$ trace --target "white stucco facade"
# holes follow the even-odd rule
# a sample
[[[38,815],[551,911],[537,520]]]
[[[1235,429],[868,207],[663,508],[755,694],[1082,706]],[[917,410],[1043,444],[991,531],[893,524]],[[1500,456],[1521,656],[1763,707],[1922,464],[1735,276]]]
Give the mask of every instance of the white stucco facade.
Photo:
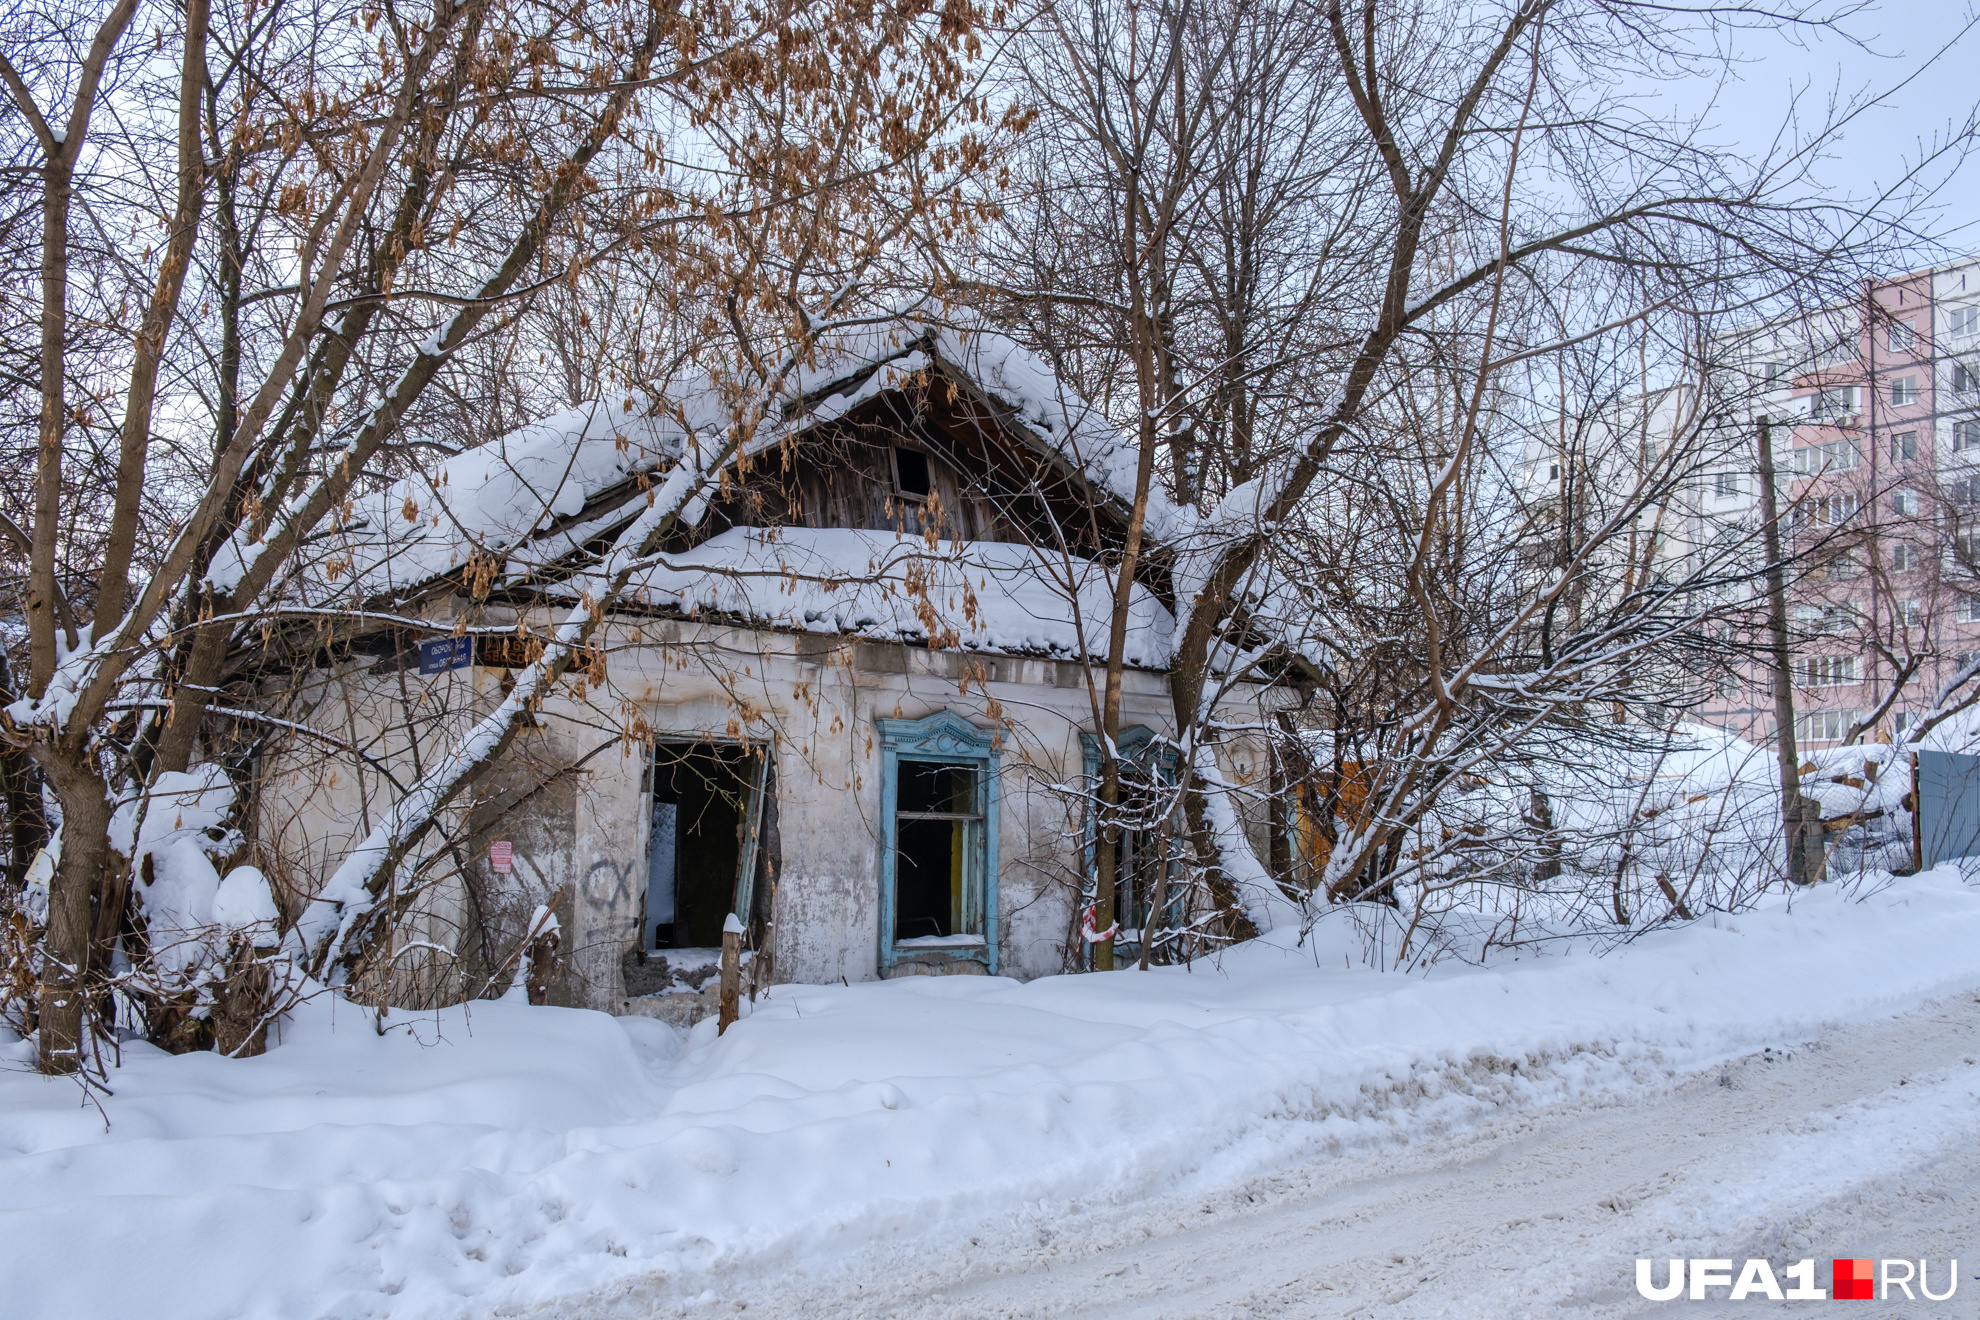
[[[1096,726],[1086,667],[1061,660],[961,652],[692,621],[611,619],[604,625],[604,672],[568,676],[451,826],[457,849],[435,868],[473,868],[437,889],[418,937],[440,945],[474,923],[469,907],[503,893],[514,910],[567,889],[560,908],[568,970],[559,1000],[627,1012],[624,960],[640,936],[647,867],[651,742],[768,745],[774,764],[774,809],[767,847],[771,885],[755,935],[769,961],[766,980],[816,983],[871,980],[881,975],[882,777],[878,720],[914,720],[946,711],[989,734],[997,753],[994,957],[999,973],[1025,979],[1061,971],[1077,927],[1081,808],[1072,793],[1082,773],[1081,732]],[[288,744],[263,765],[259,827],[267,847],[288,856],[298,881],[360,836],[382,791],[384,768],[403,780],[413,773],[412,734],[426,759],[497,699],[506,671],[477,666],[421,677],[415,664],[389,658],[315,671],[293,693],[315,727],[341,728],[377,765],[316,745]],[[1122,724],[1169,734],[1174,724],[1166,674],[1132,669],[1125,674]],[[514,872],[502,878],[488,872],[487,843],[498,836],[513,842]],[[1225,768],[1240,783],[1255,777],[1238,740],[1238,761]],[[483,625],[499,623],[499,612],[477,611]]]

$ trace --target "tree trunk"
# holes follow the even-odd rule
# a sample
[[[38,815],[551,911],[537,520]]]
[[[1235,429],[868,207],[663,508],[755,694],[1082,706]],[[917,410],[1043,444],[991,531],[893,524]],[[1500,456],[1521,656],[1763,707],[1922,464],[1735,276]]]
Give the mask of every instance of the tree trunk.
[[[1534,882],[1550,882],[1558,879],[1562,871],[1562,841],[1556,829],[1550,799],[1538,786],[1530,788],[1527,822],[1535,832],[1537,860],[1531,870]]]
[[[1777,765],[1782,796],[1783,835],[1788,877],[1795,884],[1811,883],[1802,841],[1804,816],[1801,799],[1786,596],[1786,573],[1780,531],[1775,469],[1770,423],[1762,418],[1757,429],[1763,545],[1767,563],[1765,572],[1768,596],[1768,631],[1776,725]]]
[[[268,967],[254,947],[242,942],[229,960],[227,976],[218,990],[212,1012],[212,1026],[215,1051],[230,1057],[251,1057],[265,1053],[271,980]]]
[[[1113,741],[1118,733],[1118,706],[1115,702],[1102,728],[1103,758],[1101,782],[1098,786],[1095,839],[1095,897],[1091,930],[1101,937],[1092,942],[1093,968],[1097,971],[1114,970],[1115,936],[1120,831],[1117,815],[1119,800],[1119,764],[1113,749]],[[1114,674],[1110,663],[1109,690],[1113,690]]]
[[[1183,769],[1186,781],[1182,798],[1185,820],[1194,852],[1220,919],[1213,932],[1232,942],[1241,942],[1255,937],[1260,933],[1240,904],[1235,886],[1223,868],[1220,850],[1209,822],[1202,792],[1197,788],[1194,772],[1185,765]]]
[[[28,586],[26,605],[29,661],[29,694],[38,698],[53,675],[57,663],[56,629],[56,547],[61,514],[62,464],[65,420],[66,262],[66,227],[73,178],[67,149],[52,154],[43,166],[41,289],[42,297],[40,357],[41,401]]]
[[[62,853],[51,883],[39,1001],[39,1067],[46,1073],[72,1073],[81,1067],[89,1031],[88,982],[94,942],[96,888],[109,860],[108,829],[112,809],[100,781],[82,765],[70,763],[64,751],[51,748],[42,766],[55,786],[62,809]]]

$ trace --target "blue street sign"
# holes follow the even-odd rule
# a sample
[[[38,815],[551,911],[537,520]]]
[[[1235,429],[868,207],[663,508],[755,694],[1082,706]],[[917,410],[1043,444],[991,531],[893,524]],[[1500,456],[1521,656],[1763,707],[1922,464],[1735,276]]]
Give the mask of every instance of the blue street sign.
[[[466,667],[472,662],[472,637],[461,636],[424,641],[419,644],[419,674],[428,675]]]

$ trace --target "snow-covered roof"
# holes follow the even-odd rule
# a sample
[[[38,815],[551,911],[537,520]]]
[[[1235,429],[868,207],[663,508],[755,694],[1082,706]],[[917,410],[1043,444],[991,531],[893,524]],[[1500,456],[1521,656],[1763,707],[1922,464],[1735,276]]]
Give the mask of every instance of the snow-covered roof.
[[[321,539],[286,589],[293,599],[318,607],[350,606],[410,592],[483,556],[500,563],[500,584],[548,567],[624,521],[637,494],[633,479],[666,471],[692,449],[719,446],[734,425],[735,410],[706,380],[653,399],[639,395],[572,408],[455,455],[354,502],[339,526]],[[1125,507],[1133,498],[1136,453],[1132,440],[1061,382],[1038,357],[997,332],[901,318],[844,332],[822,344],[812,363],[796,374],[802,406],[761,426],[748,449],[760,453],[794,434],[844,415],[859,404],[932,368],[1002,408],[1047,457]],[[1196,516],[1155,492],[1150,499],[1146,534],[1158,544],[1184,534]],[[212,575],[215,586],[231,587],[258,547],[236,545],[223,552]],[[709,543],[737,546],[719,536]]]
[[[669,467],[682,453],[686,432],[673,417],[655,413],[647,400],[636,398],[616,403],[594,403],[562,412],[447,458],[431,470],[399,480],[383,490],[354,500],[342,523],[319,541],[289,590],[312,606],[362,602],[411,590],[464,566],[476,552],[500,555],[521,546],[544,527],[558,525],[582,512],[595,498],[638,475]],[[232,544],[217,557],[212,579],[219,588],[232,587],[252,553]]]
[[[762,626],[1007,654],[1076,658],[1106,655],[1112,591],[1110,575],[1091,561],[1011,543],[936,541],[879,530],[787,528],[733,528],[645,573],[628,586],[627,601],[689,615],[733,618]],[[1173,616],[1151,592],[1137,584],[1131,601],[1126,660],[1133,666],[1162,669],[1170,661],[1175,629]]]

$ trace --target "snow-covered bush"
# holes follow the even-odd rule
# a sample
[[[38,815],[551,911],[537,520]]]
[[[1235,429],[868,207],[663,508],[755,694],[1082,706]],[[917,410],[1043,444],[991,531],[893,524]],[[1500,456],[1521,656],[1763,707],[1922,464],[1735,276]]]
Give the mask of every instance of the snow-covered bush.
[[[1492,947],[1594,933],[1624,940],[1667,922],[1747,909],[1767,891],[1786,887],[1780,790],[1775,752],[1712,727],[1682,722],[1670,728],[1555,743],[1546,757],[1507,757],[1455,779],[1394,834],[1395,845],[1331,894],[1322,882],[1332,841],[1368,827],[1367,786],[1379,793],[1379,774],[1358,793],[1332,783],[1326,734],[1300,735],[1287,760],[1304,759],[1308,777],[1287,787],[1297,855],[1283,890],[1304,907],[1308,926],[1343,903],[1357,915],[1373,958],[1400,965],[1447,955],[1476,960]],[[1913,861],[1910,747],[1875,743],[1815,750],[1802,757],[1800,792],[1820,806],[1823,849],[1818,878],[1836,881],[1908,871]],[[1972,739],[1963,727],[1947,727],[1930,743],[1948,750],[1964,749]]]

